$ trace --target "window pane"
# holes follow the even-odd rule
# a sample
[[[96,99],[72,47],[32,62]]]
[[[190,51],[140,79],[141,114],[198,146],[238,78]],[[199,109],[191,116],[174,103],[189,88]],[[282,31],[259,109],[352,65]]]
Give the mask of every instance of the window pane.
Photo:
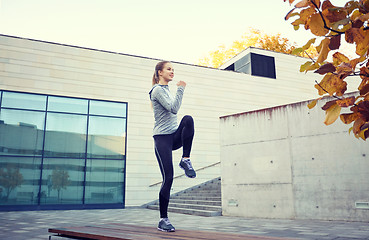
[[[61,112],[78,113],[87,114],[88,106],[88,100],[84,99],[67,98],[63,97],[56,97],[50,96],[48,100],[48,111],[56,111]]]
[[[120,103],[101,101],[91,100],[90,103],[90,114],[102,115],[111,116],[126,117],[126,104],[124,103]]]
[[[37,155],[41,156],[42,152],[44,121],[45,117],[45,113],[39,112],[30,111],[22,110],[18,110],[2,109],[0,113],[0,154],[19,155]]]
[[[18,157],[14,157],[0,156],[0,205],[33,205],[38,204],[38,199],[37,197],[39,189],[40,167],[41,162],[41,158]]]
[[[124,173],[124,160],[104,160],[90,159],[87,161],[86,180],[86,184],[85,203],[123,203],[123,195]]]
[[[43,166],[43,173],[41,191],[41,204],[82,204],[83,194],[84,166],[85,159],[65,159],[59,158],[55,159],[51,158],[45,158]]]
[[[45,140],[45,156],[50,157],[63,157],[84,158],[85,154],[86,142],[87,116],[67,114],[55,113],[48,113],[47,118]]]
[[[88,157],[95,158],[103,158],[124,159],[125,151],[126,120],[120,118],[96,117],[90,116],[89,123],[88,152],[87,150]]]
[[[46,96],[40,95],[31,94],[23,93],[3,92],[2,107],[17,108],[29,109],[36,110],[45,110],[46,108]]]

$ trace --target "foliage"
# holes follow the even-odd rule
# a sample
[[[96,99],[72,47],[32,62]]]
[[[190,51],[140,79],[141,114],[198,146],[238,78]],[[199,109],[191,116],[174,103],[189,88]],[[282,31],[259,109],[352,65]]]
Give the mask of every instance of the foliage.
[[[69,184],[70,184],[68,171],[61,169],[57,168],[52,171],[51,179],[52,183],[52,188],[58,191],[58,199],[60,199],[60,192],[62,189],[66,189]]]
[[[243,35],[240,40],[235,40],[229,49],[225,45],[221,45],[218,50],[213,51],[208,54],[210,55],[199,60],[198,65],[205,66],[217,68],[230,59],[250,46],[289,54],[294,54],[302,56],[306,53],[304,52],[299,52],[293,53],[296,48],[296,43],[291,43],[288,39],[281,36],[281,34],[271,35],[262,32],[262,31],[250,28],[248,32]],[[305,50],[309,55],[316,56],[317,52],[313,46]]]
[[[0,168],[0,186],[3,186],[6,190],[6,199],[7,201],[9,197],[11,192],[17,187],[21,185],[23,181],[23,175],[20,173],[19,168],[12,164],[8,164],[5,168]]]
[[[321,40],[317,48],[319,54],[316,60],[312,59],[301,66],[300,71],[303,72],[315,70],[316,73],[323,75],[322,80],[315,85],[319,95],[323,96],[309,103],[308,107],[311,108],[315,106],[317,101],[328,95],[334,97],[334,100],[327,102],[322,108],[326,114],[325,125],[333,124],[339,116],[343,123],[348,124],[354,123],[349,131],[353,131],[355,137],[365,140],[369,137],[369,42],[369,0],[353,0],[349,1],[342,7],[335,6],[328,0],[303,0],[298,2],[290,12],[286,15],[285,21],[293,17],[298,17],[291,23],[296,31],[302,26]],[[344,94],[347,89],[347,80],[349,76],[356,76],[361,77],[361,82],[358,87],[359,95],[356,97],[345,97]],[[356,49],[354,57],[349,57],[342,54],[341,41],[345,41],[350,44],[354,45]],[[303,51],[313,44],[317,38],[313,38],[304,46],[295,51]],[[341,113],[342,108],[347,108],[347,113]],[[329,54],[332,54],[332,61],[327,60]],[[288,0],[291,5],[296,0]]]

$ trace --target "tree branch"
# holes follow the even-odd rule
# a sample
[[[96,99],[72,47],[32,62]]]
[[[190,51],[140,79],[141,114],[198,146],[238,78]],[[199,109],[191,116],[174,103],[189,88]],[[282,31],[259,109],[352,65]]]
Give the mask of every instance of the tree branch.
[[[323,91],[324,91],[329,94],[329,92],[322,87],[317,81],[316,79],[315,82]],[[342,99],[334,95],[331,96],[339,100],[343,100]]]
[[[304,52],[310,59],[314,64],[316,63],[314,59],[308,54],[306,50]]]
[[[315,7],[318,11],[322,19],[324,24],[324,28],[328,29],[329,30],[338,34],[343,34],[346,32],[341,32],[330,28],[328,27],[323,15],[319,8],[313,0],[310,0],[310,1]]]

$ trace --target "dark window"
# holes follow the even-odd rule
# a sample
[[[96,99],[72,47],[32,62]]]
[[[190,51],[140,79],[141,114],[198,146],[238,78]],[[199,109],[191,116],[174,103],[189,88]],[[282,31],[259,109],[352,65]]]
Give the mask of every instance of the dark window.
[[[259,54],[251,53],[251,61],[252,75],[265,77],[272,78],[276,78],[275,64],[274,57],[261,55]]]
[[[237,72],[241,72],[253,75],[254,76],[258,76],[272,78],[276,79],[276,74],[274,57],[267,56],[253,53],[250,53],[238,60],[233,64],[226,68],[226,70],[233,70]]]

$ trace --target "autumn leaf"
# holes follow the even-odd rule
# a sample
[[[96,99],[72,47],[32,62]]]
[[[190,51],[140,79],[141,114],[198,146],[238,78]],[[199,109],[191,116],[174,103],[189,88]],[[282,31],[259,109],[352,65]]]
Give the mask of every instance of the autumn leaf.
[[[347,107],[352,106],[355,102],[355,97],[347,97],[349,98],[345,98],[337,100],[336,99],[336,103],[341,107]]]
[[[335,52],[337,53],[334,53],[332,57],[333,57],[333,63],[336,67],[337,66],[343,62],[347,63],[350,62],[349,58],[347,57],[343,54],[339,52]]]
[[[329,49],[334,50],[339,49],[340,45],[341,37],[341,35],[336,35],[332,37],[331,36],[331,40],[329,44]]]
[[[328,0],[325,0],[322,5],[322,13],[325,19],[329,21],[330,22],[336,22],[346,18],[347,14],[347,13],[344,8],[337,7],[331,4],[332,3]]]
[[[350,63],[343,62],[338,66],[336,71],[340,79],[344,79],[345,78],[353,73],[352,67]]]
[[[317,101],[320,99],[316,99],[308,103],[308,105],[307,105],[309,109],[311,109],[315,107],[317,103]]]
[[[336,93],[338,96],[342,96],[347,89],[347,83],[341,79],[336,75],[331,73],[327,73],[319,84],[316,84],[315,87],[318,91],[319,95],[323,95],[327,92],[330,96],[332,96]]]
[[[354,112],[355,113],[349,113],[341,114],[340,117],[341,121],[345,124],[349,124],[356,120],[360,115],[359,114]]]
[[[331,63],[326,63],[328,64],[325,64],[321,66],[320,67],[319,69],[315,71],[315,73],[324,74],[328,73],[329,72],[335,72],[336,70],[335,66]]]
[[[317,36],[325,36],[329,31],[328,29],[324,28],[324,23],[319,13],[314,13],[316,14],[311,15],[307,23],[306,29],[310,29],[313,34]]]
[[[341,107],[339,105],[335,104],[331,105],[326,111],[326,117],[324,123],[327,125],[329,125],[335,122],[339,116],[340,115]]]
[[[329,38],[325,38],[325,40],[324,38],[319,46],[320,48],[318,59],[316,61],[317,63],[321,63],[327,59],[328,54],[330,50],[328,46],[329,46],[330,40]]]
[[[312,61],[307,61],[306,63],[300,66],[300,72],[306,72],[312,70],[318,69],[319,68],[319,64],[311,62]]]
[[[360,56],[365,54],[369,49],[369,31],[365,31],[362,29],[360,29],[358,35],[356,36],[354,40],[357,44],[356,50],[356,54]]]
[[[361,130],[361,126],[366,122],[360,117],[358,117],[355,121],[353,125],[353,133],[356,135],[354,136],[358,136]]]
[[[336,105],[336,100],[332,100],[327,102],[323,105],[322,110],[328,110],[331,106]]]
[[[360,91],[360,95],[364,96],[365,95],[369,92],[369,84],[367,84],[363,86]]]
[[[299,2],[295,5],[295,8],[303,8],[309,6],[309,2],[311,1],[308,0],[303,0]]]

